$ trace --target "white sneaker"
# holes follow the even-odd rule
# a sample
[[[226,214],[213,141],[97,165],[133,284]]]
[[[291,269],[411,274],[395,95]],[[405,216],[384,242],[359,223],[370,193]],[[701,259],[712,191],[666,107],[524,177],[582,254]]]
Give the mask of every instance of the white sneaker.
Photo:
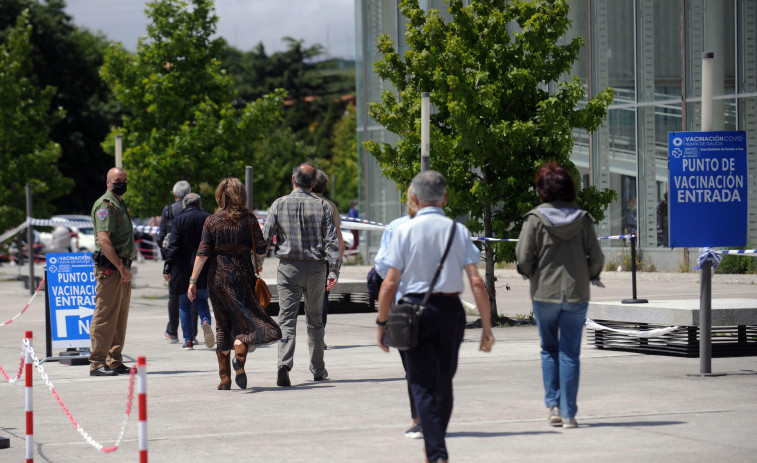
[[[549,412],[548,421],[549,425],[554,426],[559,426],[563,424],[560,408],[555,406],[549,408]]]
[[[565,418],[563,421],[563,428],[577,428],[578,424],[575,418]]]
[[[422,428],[420,424],[415,424],[405,432],[405,436],[406,438],[415,439],[422,439],[423,435]]]

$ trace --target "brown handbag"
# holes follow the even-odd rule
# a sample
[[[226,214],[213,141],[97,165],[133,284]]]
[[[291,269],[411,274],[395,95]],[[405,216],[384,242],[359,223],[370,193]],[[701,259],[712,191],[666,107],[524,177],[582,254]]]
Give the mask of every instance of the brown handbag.
[[[272,295],[267,285],[263,279],[257,276],[257,259],[254,233],[253,228],[253,224],[250,217],[248,215],[248,220],[250,227],[252,242],[251,259],[256,277],[256,281],[253,290],[255,296],[261,306],[265,309],[270,303]]]

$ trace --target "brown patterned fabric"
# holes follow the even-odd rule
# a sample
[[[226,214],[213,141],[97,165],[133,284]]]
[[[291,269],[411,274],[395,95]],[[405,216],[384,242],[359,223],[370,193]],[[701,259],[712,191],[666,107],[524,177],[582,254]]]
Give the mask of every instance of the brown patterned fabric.
[[[225,211],[220,211],[206,218],[197,255],[208,257],[208,290],[216,321],[216,334],[217,350],[222,351],[231,350],[235,339],[251,345],[265,344],[279,340],[282,336],[279,326],[263,309],[254,297],[253,290],[256,281],[250,256],[250,251],[252,246],[249,220],[252,221],[258,255],[265,254],[266,244],[260,227],[254,215],[249,215],[230,220]]]

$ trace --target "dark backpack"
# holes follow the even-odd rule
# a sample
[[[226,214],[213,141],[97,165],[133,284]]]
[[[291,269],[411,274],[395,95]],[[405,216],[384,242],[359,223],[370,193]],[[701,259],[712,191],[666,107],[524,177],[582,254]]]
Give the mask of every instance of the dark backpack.
[[[166,234],[164,238],[162,243],[160,243],[162,249],[165,251],[168,247],[170,240],[171,234],[172,222],[174,218],[172,203],[167,206],[169,214],[167,223],[165,224]]]

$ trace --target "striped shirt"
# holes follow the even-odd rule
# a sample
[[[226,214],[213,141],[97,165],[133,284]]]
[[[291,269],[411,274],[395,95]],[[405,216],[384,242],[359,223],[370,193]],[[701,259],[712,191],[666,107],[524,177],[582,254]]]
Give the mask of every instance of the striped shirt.
[[[329,278],[337,279],[341,265],[341,258],[336,230],[331,213],[326,203],[305,190],[296,187],[289,195],[278,198],[272,205],[263,231],[266,241],[271,244],[275,235],[278,249],[275,254],[280,260],[301,261],[329,261]]]

